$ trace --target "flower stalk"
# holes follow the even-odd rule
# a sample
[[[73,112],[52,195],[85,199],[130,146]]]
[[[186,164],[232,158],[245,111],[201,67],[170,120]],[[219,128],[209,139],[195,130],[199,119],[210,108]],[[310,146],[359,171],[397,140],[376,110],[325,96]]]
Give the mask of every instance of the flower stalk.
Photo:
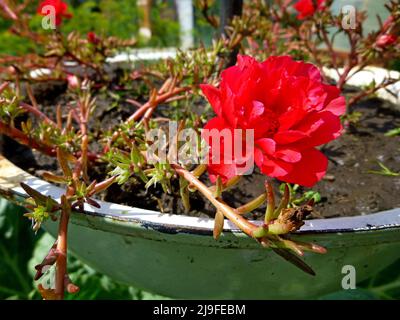
[[[176,164],[171,164],[171,166],[175,171],[179,175],[185,179],[208,199],[224,216],[235,224],[239,228],[245,233],[251,237],[253,236],[253,231],[257,228],[247,220],[238,214],[229,206],[223,203],[214,197],[214,193],[205,185],[189,171],[180,166]]]
[[[66,196],[64,194],[61,198],[61,213],[59,227],[57,242],[57,253],[58,253],[56,261],[56,270],[55,293],[58,300],[62,300],[64,298],[65,286],[65,279],[67,272],[67,242],[68,226],[71,210],[69,202]]]

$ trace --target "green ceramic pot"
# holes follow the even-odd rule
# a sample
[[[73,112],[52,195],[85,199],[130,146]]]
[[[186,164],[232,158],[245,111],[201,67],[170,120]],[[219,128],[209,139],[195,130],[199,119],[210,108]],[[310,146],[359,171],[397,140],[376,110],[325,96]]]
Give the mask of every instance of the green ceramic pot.
[[[400,208],[369,215],[308,221],[294,237],[303,241],[313,241],[328,248],[327,255],[306,254],[305,260],[318,273],[315,277],[305,274],[269,250],[262,247],[227,222],[222,236],[218,242],[212,238],[213,220],[167,214],[100,201],[101,209],[85,206],[85,213],[73,213],[69,233],[69,245],[71,250],[88,265],[118,281],[159,294],[175,298],[232,299],[250,299],[311,298],[342,289],[343,271],[348,264],[355,268],[357,283],[377,273],[400,257]],[[56,199],[60,198],[63,190],[28,174],[0,156],[0,193],[16,203],[27,195],[18,185],[22,180],[33,188]],[[57,229],[57,223],[47,222],[44,228],[55,236]]]

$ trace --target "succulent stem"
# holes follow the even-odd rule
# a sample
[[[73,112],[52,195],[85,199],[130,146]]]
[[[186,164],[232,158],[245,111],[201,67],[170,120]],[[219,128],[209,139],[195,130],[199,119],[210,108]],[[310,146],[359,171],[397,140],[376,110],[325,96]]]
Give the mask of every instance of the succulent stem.
[[[265,223],[267,224],[272,220],[274,219],[275,205],[275,198],[273,188],[271,183],[269,179],[267,179],[265,183],[266,190],[267,196],[267,206],[265,216]]]

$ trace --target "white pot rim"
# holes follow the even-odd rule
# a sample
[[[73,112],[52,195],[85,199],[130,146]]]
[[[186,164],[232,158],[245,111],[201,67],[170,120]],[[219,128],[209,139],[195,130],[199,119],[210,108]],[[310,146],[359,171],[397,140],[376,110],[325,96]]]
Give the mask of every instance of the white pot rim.
[[[144,227],[153,229],[168,233],[212,234],[214,224],[214,220],[210,218],[194,217],[184,215],[168,214],[104,201],[96,200],[100,205],[100,209],[85,203],[84,210],[86,214],[102,218],[107,218],[124,222],[134,222]],[[306,220],[304,226],[297,232],[298,234],[356,232],[400,228],[400,208],[393,209],[371,214],[348,217],[341,217],[335,218]],[[0,188],[15,195],[21,196],[25,198],[29,196],[26,193],[18,184],[23,182],[35,190],[45,195],[50,196],[55,200],[60,202],[61,195],[65,193],[65,190],[41,179],[31,175],[16,166],[8,160],[0,156]],[[231,222],[226,220],[223,232],[243,233]],[[257,224],[261,224],[263,221],[252,221]]]

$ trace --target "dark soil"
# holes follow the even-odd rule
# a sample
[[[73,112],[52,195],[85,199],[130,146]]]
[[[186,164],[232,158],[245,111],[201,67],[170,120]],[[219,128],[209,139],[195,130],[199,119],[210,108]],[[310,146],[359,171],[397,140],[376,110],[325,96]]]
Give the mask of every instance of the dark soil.
[[[329,167],[326,177],[312,189],[320,193],[321,201],[316,204],[314,217],[328,217],[363,215],[400,206],[400,177],[368,173],[372,170],[380,170],[378,162],[382,163],[394,172],[400,172],[400,136],[392,137],[383,136],[387,131],[400,126],[400,112],[391,104],[375,98],[359,102],[350,112],[361,112],[361,117],[358,122],[349,126],[342,137],[326,145],[321,149],[329,159]],[[114,184],[101,198],[108,201],[171,213],[184,214],[184,210],[180,200],[177,186],[173,195],[165,195],[160,188],[150,188],[146,194],[143,184],[133,180],[122,186]],[[3,154],[18,166],[27,171],[38,176],[43,170],[58,171],[57,165],[54,159],[31,150],[5,137],[3,143]],[[97,96],[97,107],[90,127],[105,130],[110,129],[122,120],[127,118],[135,109],[131,104],[123,103],[116,107],[111,97],[103,92]],[[234,206],[239,206],[263,192],[265,177],[257,172],[250,176],[244,176],[238,186],[224,194],[224,200]],[[53,115],[56,105],[67,100],[64,84],[53,84],[50,88],[42,85],[35,89],[36,97],[46,114]],[[192,210],[187,215],[204,216],[214,216],[214,207],[196,193],[191,193]],[[105,176],[106,167],[91,167],[90,177],[98,179]],[[263,215],[263,207],[254,214],[253,219]],[[96,143],[97,134],[95,134],[92,150],[98,147]],[[297,197],[301,196],[305,189],[298,188]],[[159,106],[161,115],[165,108]],[[279,182],[276,182],[275,186],[278,191]],[[206,175],[203,179],[207,181]]]
[[[311,189],[319,192],[321,196],[321,201],[315,205],[316,217],[329,217],[363,215],[393,208],[400,206],[400,176],[388,176],[369,173],[370,170],[380,171],[379,161],[394,172],[400,172],[400,136],[388,137],[384,135],[387,131],[400,126],[400,114],[390,103],[377,99],[371,99],[358,103],[351,111],[361,112],[361,119],[355,124],[351,125],[340,138],[325,145],[321,150],[329,159],[329,164],[326,176]],[[240,205],[240,202],[249,200],[263,191],[263,182],[265,178],[260,173],[245,178],[230,200],[236,205]]]

